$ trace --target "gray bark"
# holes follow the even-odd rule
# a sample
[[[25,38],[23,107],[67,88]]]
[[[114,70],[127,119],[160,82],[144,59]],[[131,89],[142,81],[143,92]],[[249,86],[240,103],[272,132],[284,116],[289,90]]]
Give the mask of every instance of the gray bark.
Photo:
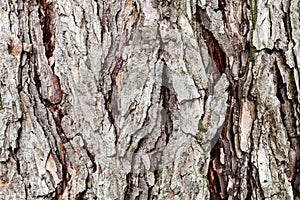
[[[189,1],[153,0],[73,1],[51,0],[29,1],[0,1],[0,163],[0,199],[299,199],[300,193],[299,101],[300,31],[300,1],[234,0]]]

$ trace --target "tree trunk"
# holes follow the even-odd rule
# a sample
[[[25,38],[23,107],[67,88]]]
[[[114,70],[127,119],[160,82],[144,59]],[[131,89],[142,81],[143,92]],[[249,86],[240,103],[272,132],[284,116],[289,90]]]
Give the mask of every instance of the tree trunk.
[[[0,199],[200,199],[300,199],[299,103],[300,29],[300,1],[280,1],[254,0],[250,1],[226,0],[197,1],[161,0],[64,1],[60,0],[20,1],[0,1],[1,23],[0,68]]]

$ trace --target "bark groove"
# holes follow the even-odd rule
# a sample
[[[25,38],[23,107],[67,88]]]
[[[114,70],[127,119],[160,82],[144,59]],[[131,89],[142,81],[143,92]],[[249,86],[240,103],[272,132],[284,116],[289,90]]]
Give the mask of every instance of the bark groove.
[[[17,1],[0,1],[0,178],[0,199],[210,199],[300,199],[300,165],[299,90],[300,42],[299,1],[282,0],[278,1],[256,0],[249,1],[225,0],[196,1],[162,0],[65,1],[59,0]]]

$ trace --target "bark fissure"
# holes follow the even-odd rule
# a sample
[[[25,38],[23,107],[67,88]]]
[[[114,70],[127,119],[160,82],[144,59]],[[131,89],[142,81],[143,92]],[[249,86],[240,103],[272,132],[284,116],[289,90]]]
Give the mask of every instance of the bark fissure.
[[[112,79],[111,88],[111,93],[110,100],[111,110],[109,114],[111,122],[114,127],[115,135],[115,142],[116,146],[118,144],[119,136],[119,129],[116,121],[115,118],[118,114],[119,111],[117,110],[119,109],[118,102],[118,88],[120,87],[119,82],[118,84],[120,78],[118,77],[122,67],[123,63],[123,59],[120,57],[121,58],[117,58],[115,62],[116,62],[111,75],[111,81]]]
[[[297,199],[300,193],[299,85],[299,45],[299,14],[297,1],[240,1],[236,0],[192,1],[167,0],[147,1],[126,0],[106,1],[61,1],[41,0],[37,1],[11,1],[0,4],[1,21],[0,62],[0,147],[0,199],[167,199],[261,199],[265,198],[282,199]]]
[[[209,173],[208,179],[210,183],[210,191],[212,199],[227,199],[231,192],[227,190],[228,180],[228,176],[234,175],[232,163],[236,162],[233,160],[235,155],[234,150],[234,136],[233,132],[232,127],[234,123],[232,118],[234,110],[234,105],[227,108],[226,120],[224,123],[223,128],[218,141],[214,148],[212,150],[210,156],[211,156],[210,160]],[[221,157],[220,158],[221,147],[224,151],[225,156],[224,159],[224,163],[220,163]],[[227,101],[233,101],[231,95]],[[229,87],[230,88],[233,86]]]
[[[45,48],[45,52],[47,59],[48,57],[48,63],[51,67],[51,62],[49,59],[52,58],[54,49],[55,47],[54,38],[55,32],[55,28],[53,24],[53,2],[49,2],[45,0],[41,0],[40,3],[39,14],[42,32],[43,32],[43,44]]]
[[[204,11],[198,8],[196,17],[201,26],[202,36],[208,48],[209,54],[220,74],[226,74],[230,84],[228,90],[229,91],[228,104],[225,120],[217,145],[212,149],[209,167],[208,178],[210,185],[210,194],[212,199],[226,199],[230,197],[237,197],[237,193],[240,189],[240,181],[241,177],[236,176],[239,172],[242,161],[237,159],[237,156],[240,151],[239,142],[240,127],[239,123],[240,117],[241,107],[239,99],[243,99],[243,87],[240,81],[243,81],[235,78],[229,67],[232,67],[227,62],[228,55],[223,50],[220,46],[218,40],[216,40],[213,33],[209,31],[207,22],[203,22]],[[239,49],[234,57],[239,59],[238,61],[240,67],[239,71],[242,70],[246,71],[241,62],[241,55],[243,47],[234,47]],[[224,27],[230,28],[228,23],[227,25],[227,15],[228,11],[225,11],[225,7],[220,7],[221,2],[219,0],[219,6],[222,11]],[[231,43],[234,44],[242,44],[238,37],[233,37]],[[247,181],[247,187],[249,187],[249,181]],[[224,154],[222,157],[219,155]],[[242,154],[243,157],[246,156]]]
[[[290,143],[290,155],[289,174],[288,174],[292,182],[293,190],[295,196],[300,196],[300,177],[299,173],[300,165],[300,148],[299,144],[300,142],[300,137],[297,135],[296,126],[297,128],[294,113],[293,103],[287,96],[288,91],[287,88],[286,83],[284,83],[277,64],[275,61],[276,74],[277,80],[276,79],[277,91],[277,97],[279,100],[281,104],[280,108],[280,112],[283,123],[287,131],[288,137],[288,139]]]
[[[163,126],[164,128],[164,133],[166,137],[165,139],[166,141],[166,145],[169,141],[169,139],[172,133],[173,129],[173,124],[172,120],[171,111],[170,109],[174,106],[169,104],[173,103],[170,96],[175,94],[171,94],[171,93],[170,89],[165,86],[161,86],[161,94],[162,106],[165,110],[166,113],[164,114],[163,112],[164,120],[165,122]]]
[[[219,176],[220,176],[217,172],[217,170],[220,170],[220,166],[218,153],[220,148],[219,145],[221,144],[218,142],[217,144],[212,150],[210,154],[211,158],[210,158],[208,175],[207,176],[209,182],[210,196],[211,199],[216,200],[221,199],[221,194],[222,190],[221,190]],[[216,166],[215,162],[217,162],[218,165]]]
[[[209,53],[216,66],[218,70],[221,74],[225,72],[226,66],[226,55],[222,49],[221,49],[219,44],[211,32],[202,25],[202,35],[207,46],[209,51]],[[218,78],[220,77],[215,77],[216,81],[218,81]]]

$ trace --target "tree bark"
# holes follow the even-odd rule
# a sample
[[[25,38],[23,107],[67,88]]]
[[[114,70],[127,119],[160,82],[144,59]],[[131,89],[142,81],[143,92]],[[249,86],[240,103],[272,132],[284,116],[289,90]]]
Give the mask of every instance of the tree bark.
[[[198,199],[300,199],[300,147],[299,110],[300,22],[299,1],[235,0],[180,1],[176,0],[123,0],[101,1],[97,0],[77,1],[48,0],[32,1],[0,1],[0,68],[0,199]]]

